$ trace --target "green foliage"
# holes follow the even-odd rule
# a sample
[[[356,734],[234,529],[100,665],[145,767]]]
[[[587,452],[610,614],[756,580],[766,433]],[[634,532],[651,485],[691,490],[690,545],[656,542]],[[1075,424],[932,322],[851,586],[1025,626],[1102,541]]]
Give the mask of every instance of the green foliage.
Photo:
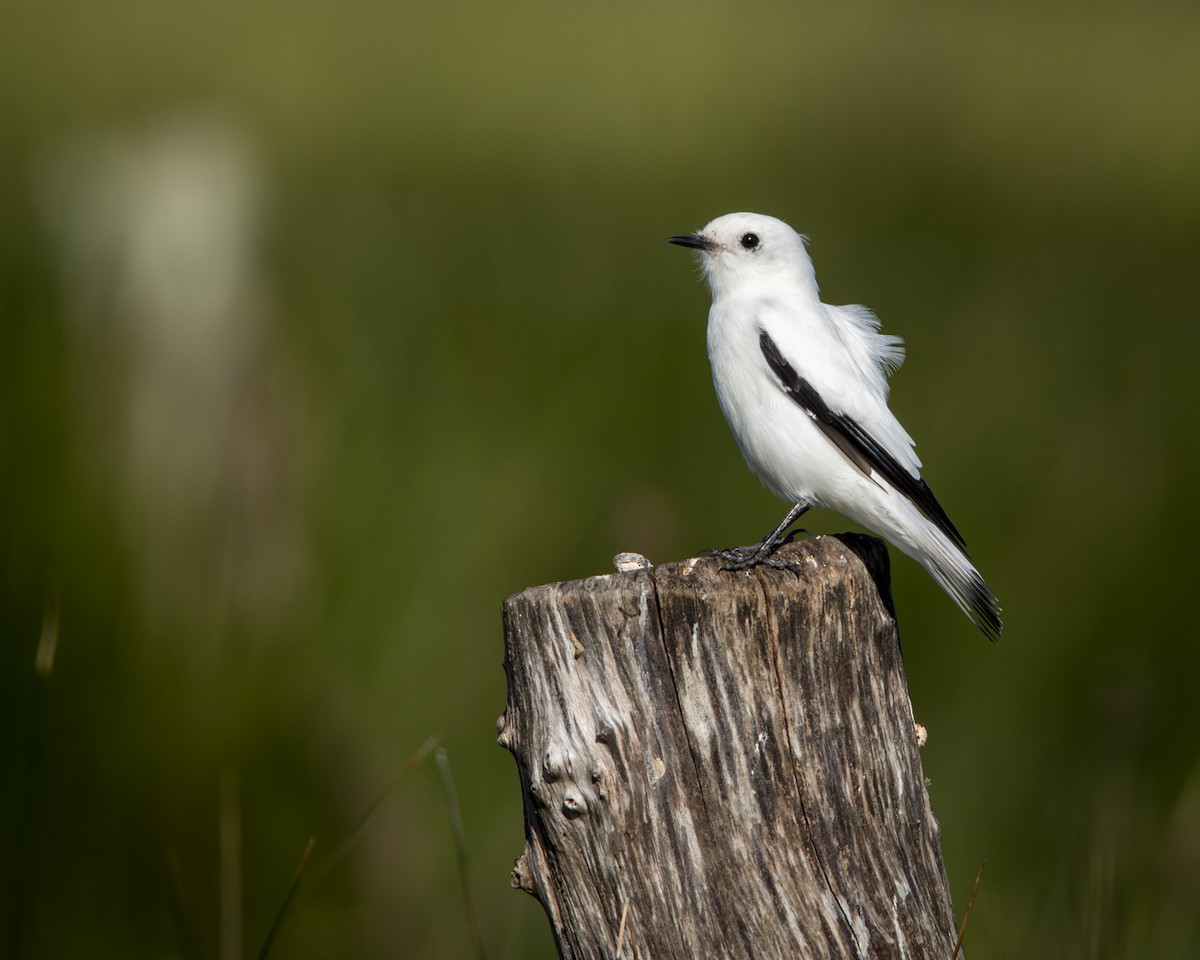
[[[432,763],[410,770],[372,807],[432,734],[453,763],[481,926],[494,959],[553,955],[542,912],[506,882],[523,841],[516,769],[492,738],[504,702],[499,601],[529,584],[602,572],[621,549],[663,561],[762,536],[783,510],[746,471],[712,397],[702,334],[707,298],[687,257],[664,240],[737,208],[779,215],[807,234],[828,300],[868,303],[911,354],[893,381],[894,408],[917,438],[930,480],[1007,610],[1005,639],[990,648],[919,569],[897,556],[895,590],[916,714],[931,735],[923,753],[957,904],[964,905],[980,861],[988,864],[965,938],[971,957],[1194,957],[1200,941],[1200,739],[1193,690],[1200,661],[1189,604],[1197,465],[1195,280],[1200,202],[1196,9],[1183,4],[823,7],[672,2],[658,5],[276,3],[177,4],[46,2],[9,13],[0,43],[0,837],[0,925],[6,956],[229,956],[256,951],[289,897],[271,956],[472,956],[450,815]],[[843,530],[841,518],[813,513],[812,530]],[[317,841],[294,891],[289,886],[310,837]]]

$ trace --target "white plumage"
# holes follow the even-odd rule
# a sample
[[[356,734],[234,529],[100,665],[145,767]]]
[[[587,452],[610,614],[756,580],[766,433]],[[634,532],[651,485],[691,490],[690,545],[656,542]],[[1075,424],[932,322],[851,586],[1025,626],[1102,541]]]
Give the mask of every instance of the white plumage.
[[[772,491],[794,505],[783,523],[757,547],[720,552],[735,569],[767,562],[786,526],[812,505],[822,505],[854,519],[921,563],[986,635],[994,639],[1001,631],[999,604],[965,554],[963,541],[921,477],[913,440],[888,408],[888,375],[900,365],[904,355],[900,339],[880,333],[875,315],[862,306],[833,306],[822,303],[804,238],[779,219],[750,213],[735,213],[715,219],[697,234],[669,238],[672,242],[698,250],[713,297],[708,324],[708,349],[718,400],[748,464]]]

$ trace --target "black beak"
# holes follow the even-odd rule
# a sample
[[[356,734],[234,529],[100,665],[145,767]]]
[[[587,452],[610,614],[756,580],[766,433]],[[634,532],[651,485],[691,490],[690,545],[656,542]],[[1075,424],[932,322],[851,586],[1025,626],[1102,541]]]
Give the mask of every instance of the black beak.
[[[694,234],[689,235],[673,236],[668,238],[668,242],[674,244],[707,252],[713,250],[716,245],[713,241],[700,235]]]

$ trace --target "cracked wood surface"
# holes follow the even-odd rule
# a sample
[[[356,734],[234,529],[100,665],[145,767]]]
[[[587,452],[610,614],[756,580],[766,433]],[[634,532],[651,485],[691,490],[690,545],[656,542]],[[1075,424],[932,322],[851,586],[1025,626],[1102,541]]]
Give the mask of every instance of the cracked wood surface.
[[[875,538],[841,534],[785,544],[775,556],[791,561],[797,573],[766,568],[722,573],[717,560],[703,559],[531,588],[504,602],[508,707],[499,722],[500,741],[516,758],[525,801],[526,849],[514,868],[513,883],[542,901],[563,958],[633,957],[656,958],[950,958],[956,938],[936,822],[929,807],[889,593],[887,549]]]

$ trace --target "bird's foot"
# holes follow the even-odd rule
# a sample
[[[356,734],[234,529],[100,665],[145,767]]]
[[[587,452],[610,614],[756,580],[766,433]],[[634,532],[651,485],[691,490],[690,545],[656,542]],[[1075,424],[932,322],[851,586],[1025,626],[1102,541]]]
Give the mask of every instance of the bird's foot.
[[[720,549],[708,548],[701,552],[725,561],[718,569],[725,571],[739,571],[762,565],[775,569],[796,571],[796,566],[788,561],[777,559],[773,555],[779,546],[793,541],[797,533],[806,533],[804,529],[795,529],[783,536],[773,539],[769,537],[759,544]]]
[[[758,545],[745,546],[722,549],[708,549],[703,552],[725,562],[718,568],[722,571],[738,571],[752,568],[761,565],[777,569],[793,569],[792,564],[772,556],[777,544],[756,544]]]

